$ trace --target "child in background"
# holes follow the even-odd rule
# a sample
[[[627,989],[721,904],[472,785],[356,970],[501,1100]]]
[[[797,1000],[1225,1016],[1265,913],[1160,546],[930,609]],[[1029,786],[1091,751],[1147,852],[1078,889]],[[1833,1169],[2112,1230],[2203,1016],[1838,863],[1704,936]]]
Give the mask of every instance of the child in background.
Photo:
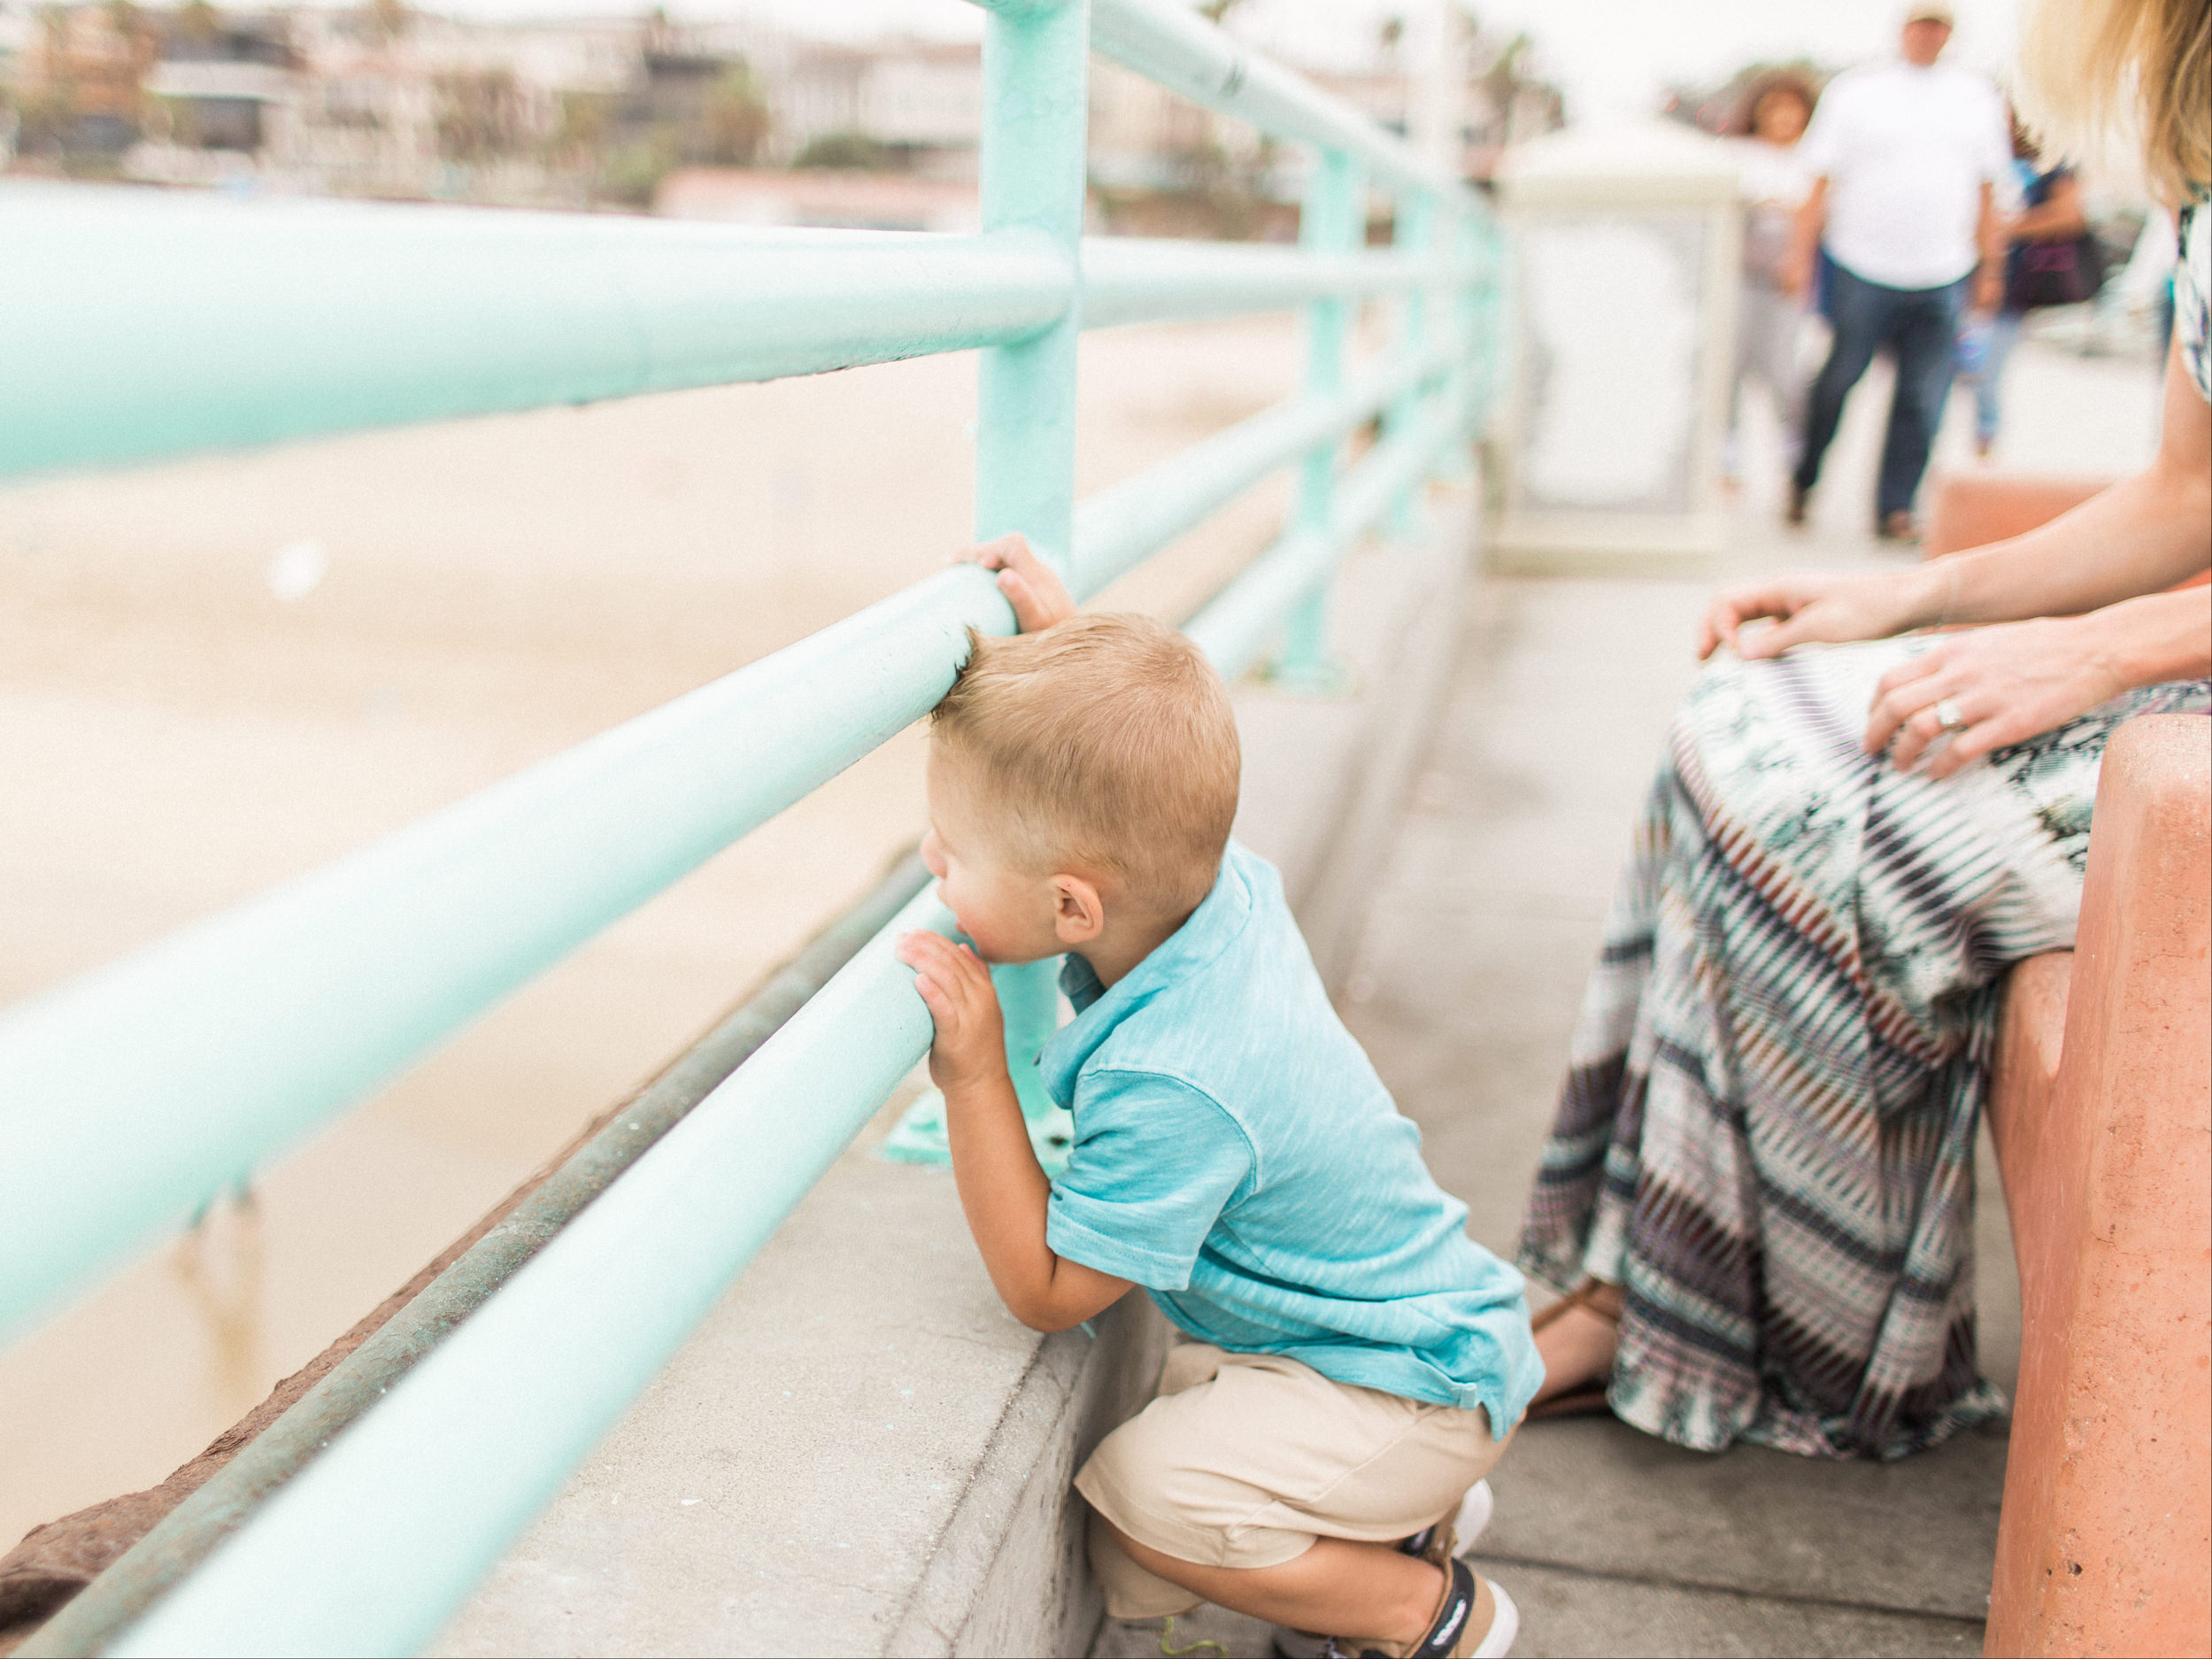
[[[899,948],[936,1022],[930,1074],[942,1092],[959,1196],[989,1273],[1012,1313],[1035,1329],[1056,1331],[1096,1316],[1139,1284],[1189,1339],[1170,1353],[1156,1401],[1103,1441],[1075,1481],[1092,1508],[1090,1553],[1115,1617],[1160,1618],[1209,1601],[1275,1622],[1283,1647],[1400,1657],[1507,1654],[1519,1621],[1510,1599],[1456,1559],[1452,1524],[1463,1498],[1493,1464],[1540,1378],[1519,1275],[1465,1237],[1465,1207],[1436,1187],[1406,1121],[1330,1006],[1270,866],[1229,838],[1238,791],[1239,746],[1225,686],[1187,638],[1142,616],[1078,616],[1056,576],[1014,537],[970,555],[995,570],[1027,633],[982,640],[933,720],[925,857],[968,944],[918,932]],[[1061,982],[1077,1013],[1044,1049],[1044,1084],[1074,1115],[1075,1145],[1063,1176],[1049,1182],[1034,1157],[1012,1083],[988,964],[1064,955]]]
[[[1734,489],[1741,480],[1742,394],[1746,382],[1754,378],[1764,382],[1782,428],[1785,464],[1795,466],[1807,380],[1797,364],[1806,309],[1803,300],[1784,289],[1780,278],[1797,213],[1810,191],[1811,178],[1796,158],[1797,146],[1815,111],[1819,96],[1813,80],[1799,71],[1783,69],[1760,75],[1747,89],[1732,125],[1745,216],[1736,351],[1722,468],[1724,483]]]

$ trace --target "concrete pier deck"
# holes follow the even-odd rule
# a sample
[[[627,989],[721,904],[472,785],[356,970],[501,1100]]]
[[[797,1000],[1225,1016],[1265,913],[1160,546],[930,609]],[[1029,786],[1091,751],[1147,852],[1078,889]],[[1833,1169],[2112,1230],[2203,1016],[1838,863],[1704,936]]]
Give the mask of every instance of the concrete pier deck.
[[[1470,592],[1452,684],[1437,737],[1407,801],[1339,1004],[1408,1115],[1419,1122],[1436,1175],[1469,1204],[1471,1235],[1508,1257],[1517,1237],[1527,1180],[1549,1124],[1569,1034],[1622,857],[1672,711],[1696,671],[1690,647],[1709,582],[1515,579],[1481,581]],[[1515,1596],[1524,1620],[1515,1655],[1969,1655],[1981,1650],[2007,1446],[2002,1423],[1899,1464],[1816,1462],[1747,1446],[1715,1457],[1674,1448],[1608,1418],[1528,1425],[1493,1479],[1498,1511],[1473,1558]],[[2148,455],[2149,369],[2029,348],[2015,363],[2014,423],[2000,462],[2029,470],[2123,472]],[[1918,557],[1867,535],[1872,465],[1887,388],[1869,383],[1854,401],[1810,528],[1780,529],[1775,457],[1753,457],[1755,486],[1738,505],[1723,581],[1805,566],[1875,567]],[[2009,1392],[2018,1369],[2019,1286],[1985,1133],[1977,1233],[1984,1372]],[[1264,1625],[1209,1607],[1175,1624],[1174,1646],[1212,1640],[1231,1659],[1270,1652]],[[1157,1655],[1160,1625],[1107,1622],[1093,1651],[1103,1659]],[[1966,410],[1948,422],[1938,465],[1968,466]]]

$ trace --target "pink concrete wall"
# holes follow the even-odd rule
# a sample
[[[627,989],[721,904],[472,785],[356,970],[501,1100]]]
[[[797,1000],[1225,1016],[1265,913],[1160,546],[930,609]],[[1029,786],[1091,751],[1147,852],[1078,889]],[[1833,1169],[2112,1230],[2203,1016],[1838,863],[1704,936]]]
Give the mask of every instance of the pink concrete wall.
[[[1985,1652],[1991,1655],[2205,1655],[2212,1645],[2212,721],[2170,714],[2131,721],[2112,742],[2104,766],[2077,953],[2024,963],[2015,973],[1992,1114],[2023,1284],[2023,1344]]]

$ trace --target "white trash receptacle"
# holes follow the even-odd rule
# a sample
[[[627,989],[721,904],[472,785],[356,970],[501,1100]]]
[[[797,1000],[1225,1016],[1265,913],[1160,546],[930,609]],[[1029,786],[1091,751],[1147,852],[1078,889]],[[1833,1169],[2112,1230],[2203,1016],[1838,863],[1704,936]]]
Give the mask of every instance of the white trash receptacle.
[[[1723,546],[1715,481],[1732,369],[1742,234],[1737,164],[1729,144],[1675,123],[1657,121],[1564,130],[1516,147],[1499,173],[1502,207],[1514,239],[1517,357],[1500,437],[1505,508],[1491,540],[1493,568],[1559,574],[1695,574],[1711,567]]]

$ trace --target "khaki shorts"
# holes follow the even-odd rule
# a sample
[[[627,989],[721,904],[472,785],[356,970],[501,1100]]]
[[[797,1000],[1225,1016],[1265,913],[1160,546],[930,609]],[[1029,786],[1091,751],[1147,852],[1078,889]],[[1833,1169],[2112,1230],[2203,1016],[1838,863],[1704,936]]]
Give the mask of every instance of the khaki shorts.
[[[1333,1381],[1297,1361],[1191,1343],[1170,1349],[1155,1401],[1106,1438],[1075,1478],[1075,1485],[1091,1505],[1129,1537],[1181,1561],[1235,1569],[1261,1569],[1295,1559],[1322,1536],[1376,1542],[1395,1541],[1449,1516],[1501,1454],[1484,1411],[1436,1405]],[[1113,1617],[1139,1619],[1187,1612],[1200,1599],[1140,1567],[1103,1528],[1091,1524],[1090,1551]]]

